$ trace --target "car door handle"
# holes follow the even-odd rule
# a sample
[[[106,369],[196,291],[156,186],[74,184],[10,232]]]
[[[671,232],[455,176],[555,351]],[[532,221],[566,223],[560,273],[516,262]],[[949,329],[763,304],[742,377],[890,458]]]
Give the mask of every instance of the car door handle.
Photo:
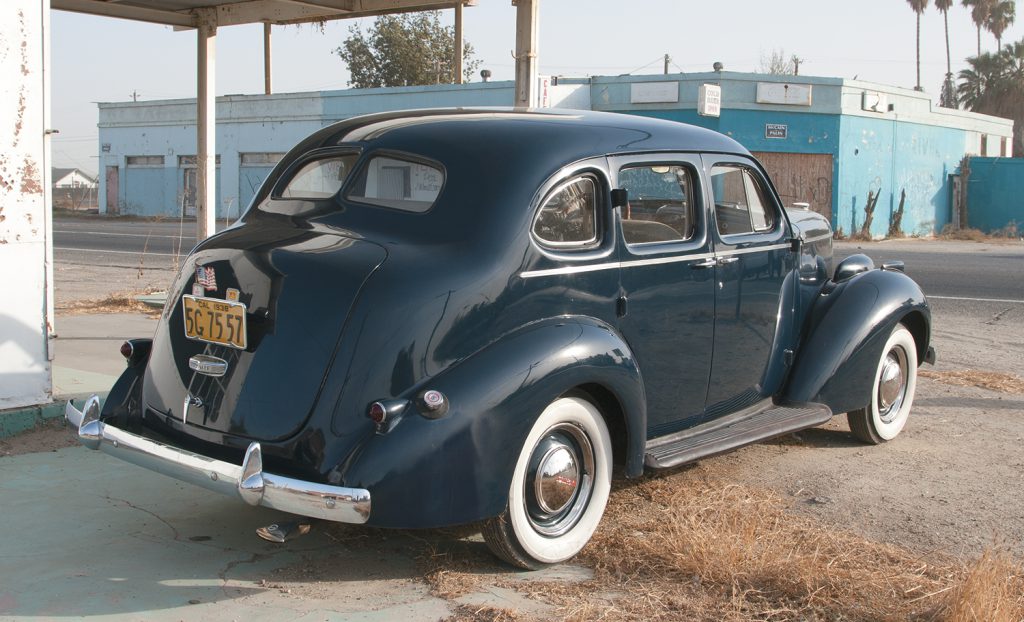
[[[711,268],[716,265],[716,260],[713,258],[708,258],[698,262],[691,264],[691,269],[702,269]]]
[[[722,257],[718,258],[717,263],[720,265],[725,265],[733,263],[738,261],[740,257],[734,256],[728,257]]]

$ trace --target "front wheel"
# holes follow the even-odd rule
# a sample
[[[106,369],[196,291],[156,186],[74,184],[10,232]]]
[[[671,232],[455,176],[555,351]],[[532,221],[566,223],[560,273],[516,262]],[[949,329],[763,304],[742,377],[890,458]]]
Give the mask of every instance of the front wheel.
[[[485,522],[482,528],[484,539],[494,554],[511,564],[525,569],[535,569],[571,558],[579,552],[592,536],[604,512],[610,489],[612,462],[611,438],[602,415],[592,403],[580,397],[562,397],[551,403],[538,418],[525,441],[516,463],[505,512]]]
[[[891,334],[884,348],[876,369],[870,403],[864,408],[849,412],[847,416],[851,431],[856,438],[869,444],[878,444],[895,438],[905,426],[915,395],[918,362],[916,344],[910,331],[904,325],[898,325]]]

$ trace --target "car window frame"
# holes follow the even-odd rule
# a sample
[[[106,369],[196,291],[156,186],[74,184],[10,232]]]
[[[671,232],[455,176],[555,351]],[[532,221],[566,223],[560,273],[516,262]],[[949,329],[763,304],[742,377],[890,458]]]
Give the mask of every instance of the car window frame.
[[[274,201],[309,202],[316,202],[335,201],[340,197],[354,174],[358,171],[364,154],[361,148],[354,146],[347,146],[343,147],[331,147],[312,150],[302,156],[291,163],[275,182],[270,194],[270,199]],[[284,196],[283,192],[295,177],[309,164],[315,161],[326,160],[340,157],[347,155],[356,155],[356,160],[351,171],[343,181],[337,192],[328,197],[292,197]]]
[[[597,246],[602,236],[602,220],[601,216],[603,199],[602,194],[602,185],[599,179],[587,170],[565,178],[546,192],[534,211],[530,227],[531,236],[542,246],[554,250],[563,251],[577,249],[587,249]],[[536,231],[537,224],[546,205],[552,199],[566,188],[580,180],[589,180],[594,186],[594,236],[584,241],[557,242],[540,237]]]
[[[334,196],[347,204],[368,207],[379,210],[386,210],[390,212],[412,215],[427,215],[433,212],[439,203],[448,183],[448,171],[442,162],[414,153],[391,149],[374,149],[363,152],[339,192]],[[361,200],[349,196],[352,183],[361,175],[372,160],[377,157],[384,157],[432,167],[440,171],[442,175],[442,184],[429,208],[421,211],[417,211]]]
[[[541,256],[552,263],[573,265],[598,260],[607,260],[615,254],[616,239],[613,233],[611,199],[610,195],[612,186],[605,156],[600,156],[565,165],[550,175],[539,185],[530,202],[530,217],[527,222],[530,245]],[[565,182],[585,174],[591,174],[597,181],[597,240],[588,246],[566,247],[550,246],[534,234],[534,226],[544,203],[551,194]]]
[[[750,247],[775,244],[788,238],[789,222],[781,201],[768,175],[754,158],[736,154],[724,154],[704,153],[702,157],[707,182],[705,194],[708,205],[708,222],[714,222],[714,238],[717,244],[736,247]],[[713,188],[711,182],[711,172],[715,165],[731,165],[746,169],[752,176],[755,182],[759,184],[762,191],[762,199],[774,212],[775,221],[772,229],[730,234],[722,234],[718,227],[717,213]]]
[[[708,250],[710,242],[708,222],[707,187],[704,176],[703,165],[700,154],[695,152],[657,152],[653,153],[618,155],[609,157],[609,170],[614,174],[613,181],[616,188],[621,188],[619,173],[621,169],[632,166],[680,165],[689,168],[692,176],[692,182],[696,185],[693,189],[694,215],[696,219],[693,238],[686,240],[676,240],[634,243],[627,242],[622,231],[622,206],[615,206],[613,219],[615,223],[617,240],[624,252],[633,257],[639,258],[655,255],[672,254],[677,255],[695,253]]]

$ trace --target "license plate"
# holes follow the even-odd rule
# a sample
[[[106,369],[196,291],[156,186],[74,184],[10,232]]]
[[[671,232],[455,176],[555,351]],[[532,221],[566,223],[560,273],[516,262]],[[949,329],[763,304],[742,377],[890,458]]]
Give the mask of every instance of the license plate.
[[[246,349],[246,324],[245,305],[241,303],[189,295],[183,295],[183,301],[185,332],[186,336],[191,339],[242,349]]]

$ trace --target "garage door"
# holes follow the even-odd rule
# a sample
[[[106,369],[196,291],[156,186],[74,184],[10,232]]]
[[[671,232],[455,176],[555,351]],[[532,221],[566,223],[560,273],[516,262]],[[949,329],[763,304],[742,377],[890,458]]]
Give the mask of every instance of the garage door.
[[[762,164],[768,172],[785,205],[789,206],[796,202],[805,202],[811,205],[811,209],[831,219],[832,215],[833,164],[831,154],[808,154],[765,152],[752,153]]]

